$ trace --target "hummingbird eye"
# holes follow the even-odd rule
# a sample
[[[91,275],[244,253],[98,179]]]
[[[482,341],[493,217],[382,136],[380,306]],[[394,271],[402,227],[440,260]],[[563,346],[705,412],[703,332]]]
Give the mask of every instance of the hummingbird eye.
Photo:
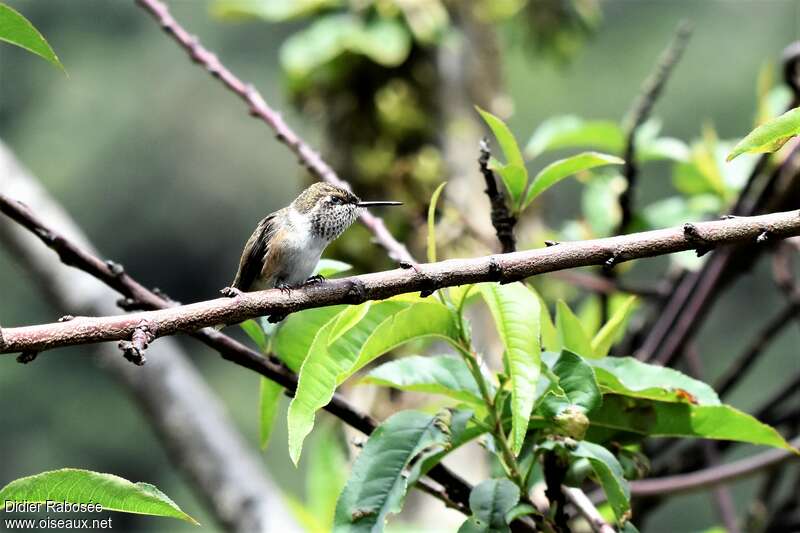
[[[336,196],[331,196],[330,201],[331,204],[337,205],[342,203],[342,199],[340,197]]]

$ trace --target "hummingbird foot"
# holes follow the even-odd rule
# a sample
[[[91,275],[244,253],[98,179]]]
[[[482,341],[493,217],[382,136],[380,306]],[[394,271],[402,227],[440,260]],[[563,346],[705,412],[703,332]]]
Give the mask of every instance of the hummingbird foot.
[[[226,287],[222,289],[221,288],[220,292],[223,296],[231,298],[239,297],[243,294],[241,290],[237,288],[233,287]]]
[[[319,283],[327,279],[323,276],[318,274],[308,278],[304,283],[304,285],[311,285]]]
[[[284,282],[280,282],[275,284],[275,288],[276,288],[286,295],[290,295],[292,291],[295,287],[291,285]]]

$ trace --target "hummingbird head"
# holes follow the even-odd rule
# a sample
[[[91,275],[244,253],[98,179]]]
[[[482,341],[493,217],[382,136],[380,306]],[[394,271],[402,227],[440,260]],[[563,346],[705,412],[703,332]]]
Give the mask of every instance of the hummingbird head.
[[[310,218],[312,231],[318,236],[331,241],[335,239],[349,227],[358,217],[363,208],[371,206],[388,205],[400,205],[400,202],[362,202],[359,197],[347,190],[322,182],[316,182],[304,190],[293,202],[292,206],[297,212]]]

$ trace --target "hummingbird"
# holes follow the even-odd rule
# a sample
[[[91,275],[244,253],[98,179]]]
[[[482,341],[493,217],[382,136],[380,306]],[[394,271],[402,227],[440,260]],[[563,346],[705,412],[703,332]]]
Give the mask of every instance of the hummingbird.
[[[305,284],[320,281],[322,276],[311,276],[325,248],[345,231],[358,217],[362,209],[369,207],[403,205],[400,201],[363,201],[349,190],[318,181],[307,188],[288,206],[270,214],[261,220],[245,245],[235,277],[230,287],[222,289],[222,295],[233,297],[240,293],[275,288],[287,291]],[[273,316],[269,320],[277,322],[281,318]]]

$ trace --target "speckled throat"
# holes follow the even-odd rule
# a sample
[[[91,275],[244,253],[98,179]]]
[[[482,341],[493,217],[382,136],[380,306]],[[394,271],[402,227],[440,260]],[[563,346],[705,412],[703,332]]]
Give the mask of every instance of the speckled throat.
[[[334,240],[344,232],[357,219],[360,209],[354,205],[349,205],[335,210],[319,209],[315,212],[311,214],[311,231],[314,236],[330,241]]]

